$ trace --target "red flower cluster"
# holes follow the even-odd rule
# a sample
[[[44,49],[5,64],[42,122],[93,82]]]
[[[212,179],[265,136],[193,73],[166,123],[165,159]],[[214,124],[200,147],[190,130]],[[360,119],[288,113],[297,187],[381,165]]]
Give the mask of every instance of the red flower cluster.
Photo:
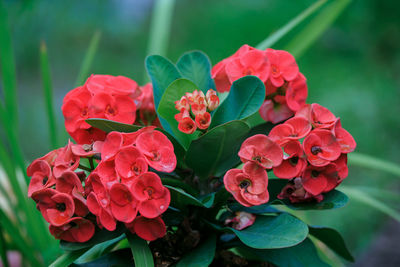
[[[175,101],[175,108],[180,112],[174,116],[178,123],[178,129],[182,132],[189,134],[192,134],[198,128],[202,130],[206,129],[210,126],[211,120],[211,116],[209,112],[213,111],[218,107],[219,103],[219,98],[214,90],[211,89],[207,91],[206,96],[201,90],[196,90],[192,93],[188,93],[179,100]]]
[[[84,189],[82,183],[86,176],[84,172],[75,172],[79,166],[81,157],[91,157],[95,154],[100,153],[102,142],[96,142],[92,145],[76,145],[69,142],[67,146],[57,149],[34,161],[27,167],[27,175],[32,177],[28,190],[28,196],[35,201],[45,220],[50,223],[49,229],[51,233],[56,239],[60,239],[72,242],[84,242],[88,240],[93,236],[95,229],[93,222],[86,218],[89,212],[86,202]]]
[[[62,110],[65,120],[65,126],[67,131],[74,140],[80,144],[86,144],[105,139],[106,133],[90,126],[85,120],[91,118],[101,118],[115,121],[123,123],[133,124],[136,119],[137,108],[140,108],[138,112],[142,121],[146,123],[155,118],[155,113],[152,95],[152,89],[150,84],[143,87],[139,87],[136,82],[126,77],[121,76],[99,75],[91,75],[83,86],[78,87],[69,92],[65,97],[63,101]]]
[[[308,92],[306,78],[300,72],[294,57],[289,53],[285,51],[272,49],[260,50],[244,44],[236,53],[216,64],[212,70],[212,76],[216,84],[218,92],[228,92],[233,82],[242,77],[248,75],[253,75],[258,77],[264,82],[266,90],[266,98],[259,111],[262,118],[275,124],[289,118],[305,104]]]
[[[244,164],[243,170],[235,169],[229,170],[224,177],[224,183],[227,190],[232,193],[236,200],[245,206],[259,205],[268,202],[268,193],[267,189],[268,179],[266,169],[272,169],[276,176],[283,179],[291,179],[286,187],[280,193],[279,198],[288,198],[293,202],[300,202],[315,199],[320,202],[323,198],[322,193],[329,192],[339,185],[348,174],[347,163],[347,154],[355,150],[356,143],[352,136],[341,126],[340,119],[335,116],[327,109],[318,104],[304,105],[294,117],[274,127],[270,132],[268,137],[260,134],[251,137],[244,141],[238,154]]]
[[[50,231],[56,238],[72,242],[84,242],[90,239],[95,231],[95,225],[113,232],[116,228],[117,221],[125,223],[128,229],[142,238],[151,241],[163,236],[166,231],[165,225],[160,216],[168,208],[170,201],[170,192],[162,183],[160,178],[156,173],[149,171],[149,167],[162,172],[172,172],[176,166],[176,159],[173,146],[166,136],[160,132],[155,130],[155,126],[150,126],[133,133],[110,132],[104,142],[98,141],[90,145],[77,145],[70,143],[65,147],[51,152],[43,157],[36,160],[28,167],[27,174],[32,177],[29,187],[28,194],[36,203],[43,216],[50,224]],[[88,177],[84,171],[76,172],[78,168],[89,169],[80,165],[81,158],[89,158],[93,165],[94,157],[102,159]]]

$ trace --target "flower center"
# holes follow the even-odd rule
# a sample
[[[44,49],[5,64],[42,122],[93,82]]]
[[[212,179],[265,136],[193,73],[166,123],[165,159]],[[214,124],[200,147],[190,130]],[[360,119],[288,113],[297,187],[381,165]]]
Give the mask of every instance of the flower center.
[[[245,189],[252,184],[251,183],[249,180],[242,180],[239,185],[239,186],[241,189]]]
[[[85,106],[81,112],[81,117],[86,117],[88,114],[88,108],[86,107]]]
[[[66,206],[65,203],[57,203],[56,206],[57,210],[61,212],[64,212],[66,210]]]
[[[254,70],[252,68],[248,68],[244,70],[243,71],[243,75],[253,75],[254,74]]]
[[[83,144],[85,145],[82,145],[82,149],[86,152],[92,151],[92,145],[87,144]]]
[[[314,155],[318,155],[317,154],[322,152],[322,151],[321,147],[317,146],[313,146],[311,149],[311,153]]]
[[[315,178],[319,176],[319,172],[315,170],[314,169],[311,173],[312,178]]]
[[[292,166],[296,166],[298,162],[299,158],[297,157],[293,157],[289,159],[289,162]]]
[[[152,187],[148,187],[144,190],[146,191],[149,198],[150,199],[152,199],[152,196],[154,192],[154,189]]]
[[[42,181],[42,185],[44,186],[47,182],[48,181],[48,177],[46,176],[45,176]]]
[[[159,152],[155,151],[152,152],[153,156],[152,161],[159,161],[161,157]]]
[[[260,163],[261,163],[262,159],[263,158],[259,155],[255,156],[253,156],[252,160],[256,161]]]
[[[109,105],[108,104],[105,110],[105,113],[109,115],[114,115],[116,114],[116,110],[112,107]]]
[[[69,224],[71,228],[79,226],[74,222],[70,222]]]
[[[271,71],[273,75],[276,75],[280,73],[278,72],[280,72],[278,67],[275,65],[271,65]]]
[[[141,168],[135,164],[131,166],[131,170],[136,174],[134,175],[139,175],[141,172]]]

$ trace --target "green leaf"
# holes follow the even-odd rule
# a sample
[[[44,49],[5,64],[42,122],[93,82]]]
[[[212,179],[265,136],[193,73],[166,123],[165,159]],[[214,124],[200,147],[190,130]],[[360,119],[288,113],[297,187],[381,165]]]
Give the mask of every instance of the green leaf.
[[[346,186],[341,186],[341,190],[342,190],[351,197],[352,200],[356,200],[357,201],[373,208],[391,217],[399,222],[400,222],[400,212],[392,208],[383,202],[375,198],[370,195],[365,193],[359,189]]]
[[[184,207],[190,205],[198,206],[200,207],[209,208],[213,205],[214,201],[214,195],[216,194],[212,194],[202,199],[199,199],[191,195],[183,190],[184,189],[174,187],[169,185],[164,185],[170,190],[171,196],[171,206],[178,208]]]
[[[107,133],[114,131],[126,133],[129,133],[134,132],[142,128],[141,126],[122,123],[110,120],[104,119],[94,118],[90,118],[92,119],[87,119],[86,122],[90,125],[96,128],[104,131]]]
[[[149,247],[146,240],[141,239],[141,238],[136,235],[132,235],[131,233],[127,233],[128,240],[130,245],[134,260],[135,264],[135,266],[146,267],[154,267],[154,263],[153,256]]]
[[[85,253],[88,249],[89,248],[86,248],[82,249],[73,251],[69,251],[65,253],[55,260],[49,267],[63,267],[68,266]]]
[[[69,266],[72,267],[98,267],[119,266],[134,266],[134,262],[132,258],[132,254],[130,250],[131,249],[120,249],[122,250],[117,250],[106,254],[92,261],[83,263],[73,263]],[[63,265],[66,266],[68,265]]]
[[[239,160],[237,153],[241,145],[250,129],[248,125],[241,121],[232,121],[214,128],[209,131],[196,140],[193,140],[186,154],[186,164],[195,171],[196,174],[205,178],[215,174],[218,176],[223,174],[227,170],[234,166]]]
[[[40,47],[40,60],[41,72],[43,87],[44,97],[46,105],[46,112],[49,125],[49,129],[51,144],[51,148],[54,149],[57,147],[57,127],[54,109],[53,98],[53,91],[51,79],[49,62],[48,57],[46,45],[43,41]]]
[[[307,236],[308,232],[308,228],[306,224],[300,220],[286,213],[283,213],[277,216],[267,216],[259,215],[252,226],[240,231],[229,227],[221,227],[213,225],[216,228],[223,231],[233,233],[247,246],[258,249],[272,249],[289,247],[294,246],[302,242]]]
[[[254,76],[246,76],[237,80],[232,84],[228,97],[224,101],[217,109],[213,115],[212,120],[210,127],[211,128],[224,123],[234,120],[239,120],[244,119],[252,115],[257,112],[263,103],[265,98],[265,87],[262,81],[258,77]]]
[[[93,36],[91,40],[88,48],[84,58],[76,81],[75,86],[81,86],[89,76],[89,71],[94,59],[94,57],[98,48],[99,43],[101,35],[101,31],[96,31]]]
[[[284,26],[269,36],[259,44],[256,47],[257,49],[264,50],[271,47],[294,28],[307,18],[313,14],[315,12],[320,9],[321,6],[325,4],[328,0],[319,0],[306,9],[290,21]]]
[[[271,263],[274,265],[282,267],[329,267],[329,265],[320,259],[316,248],[312,241],[308,238],[302,242],[298,245],[287,248],[277,249],[253,249],[246,247],[240,247],[236,249],[241,255],[248,259],[257,260]]]
[[[147,56],[145,63],[146,69],[151,79],[153,86],[153,88],[155,107],[157,111],[162,96],[169,85],[174,81],[182,77],[181,75],[173,63],[172,63],[167,59],[161,56],[157,55]]]
[[[400,166],[397,164],[387,160],[381,159],[368,155],[356,152],[354,152],[349,154],[348,160],[348,164],[351,165],[367,168],[380,171],[383,171],[391,174],[400,177]]]
[[[309,226],[309,233],[318,239],[339,255],[345,259],[349,261],[354,262],[354,258],[353,257],[346,246],[346,245],[343,238],[342,237],[339,232],[334,229],[320,226]]]
[[[182,180],[176,178],[172,178],[160,176],[163,184],[166,185],[168,185],[176,188],[180,188],[192,195],[196,195],[198,194],[197,190],[192,187],[188,184]]]
[[[207,240],[191,251],[183,256],[181,260],[177,263],[176,267],[206,267],[210,265],[213,260],[215,255],[216,245],[216,237],[213,233]]]
[[[340,208],[346,205],[348,201],[348,197],[343,193],[337,190],[333,190],[327,193],[324,193],[324,198],[321,202],[317,203],[316,201],[301,203],[291,203],[290,200],[286,199],[281,200],[276,198],[276,197],[287,183],[287,180],[279,179],[270,179],[269,181],[268,190],[270,194],[271,198],[269,203],[274,204],[283,204],[290,208],[294,210],[316,210],[333,209]]]
[[[186,79],[178,79],[171,83],[165,91],[161,99],[158,107],[157,112],[169,125],[171,129],[171,131],[166,130],[177,139],[184,148],[189,148],[190,142],[198,136],[199,132],[197,131],[192,134],[186,134],[178,130],[178,123],[174,117],[179,111],[175,109],[175,101],[180,100],[185,93],[194,91],[197,87],[194,83]]]
[[[209,89],[215,89],[215,85],[213,80],[211,77],[211,64],[209,59],[207,55],[200,51],[194,51],[183,54],[176,64],[178,69],[184,78],[186,78],[194,83],[201,90],[206,94]]]
[[[117,224],[117,229],[114,231],[109,231],[105,229],[99,230],[97,228],[97,230],[94,235],[89,241],[81,243],[77,242],[72,242],[60,241],[60,245],[63,250],[70,251],[80,250],[85,248],[89,248],[97,244],[99,244],[107,241],[113,239],[117,238],[124,234],[125,230],[125,228],[120,225],[119,227]]]
[[[285,49],[291,53],[296,57],[300,57],[325,31],[330,27],[340,14],[341,14],[351,1],[352,0],[337,0],[335,1],[331,1],[301,32],[296,35],[286,47]]]

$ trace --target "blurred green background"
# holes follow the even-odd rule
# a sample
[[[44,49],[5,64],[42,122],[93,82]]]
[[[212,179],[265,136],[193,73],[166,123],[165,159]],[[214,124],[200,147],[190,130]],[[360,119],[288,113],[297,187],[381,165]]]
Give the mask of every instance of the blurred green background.
[[[101,39],[90,72],[100,74],[124,75],[144,84],[144,64],[149,36],[150,18],[153,1],[149,0],[79,1],[75,0],[63,1],[26,1],[6,1],[17,67],[20,137],[22,147],[27,159],[31,160],[44,154],[50,150],[48,127],[39,66],[39,47],[42,40],[47,44],[54,90],[56,112],[61,144],[67,142],[67,136],[63,129],[63,120],[60,108],[64,94],[73,89],[84,54],[95,31],[101,31]],[[400,148],[400,74],[400,2],[388,0],[360,0],[352,2],[336,21],[298,60],[301,72],[307,77],[309,89],[308,103],[317,102],[327,107],[342,119],[342,124],[355,138],[358,144],[357,151],[399,163],[398,152]],[[175,62],[184,51],[198,49],[208,54],[213,64],[235,52],[243,44],[256,45],[315,1],[307,0],[298,1],[264,0],[177,0],[174,9],[170,41],[168,45],[167,56]],[[373,242],[387,227],[388,217],[352,199],[345,208],[331,211],[311,212],[304,214],[311,224],[321,224],[334,227],[342,233],[347,243],[358,259],[363,258]],[[399,181],[392,175],[351,165],[349,176],[343,184],[390,190],[399,193]],[[313,16],[274,45],[274,49],[284,49],[287,44]],[[393,227],[399,232],[400,225],[396,222]]]

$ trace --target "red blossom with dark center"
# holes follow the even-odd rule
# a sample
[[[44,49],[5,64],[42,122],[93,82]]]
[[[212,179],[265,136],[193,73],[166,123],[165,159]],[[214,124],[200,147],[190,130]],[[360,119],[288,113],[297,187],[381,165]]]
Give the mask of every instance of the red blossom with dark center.
[[[158,131],[153,131],[151,132],[147,132],[141,133],[138,137],[136,141],[136,146],[145,157],[149,165],[153,168],[159,171],[164,172],[171,172],[175,169],[177,161],[174,152],[174,148],[171,142],[165,135]]]
[[[138,208],[141,215],[147,218],[154,218],[165,212],[169,205],[170,201],[170,193],[168,189],[162,185],[161,180],[157,174],[151,172],[147,172],[135,179],[131,186],[131,191],[135,199],[137,199],[140,203]]]
[[[229,191],[240,204],[247,207],[263,204],[269,201],[269,194],[267,189],[268,183],[268,176],[266,171],[256,163],[250,161],[250,162],[245,163],[242,170],[238,169],[232,169],[227,172],[224,177],[224,184],[227,191]]]
[[[315,166],[326,166],[332,161],[336,160],[341,154],[341,149],[339,144],[336,140],[335,136],[328,130],[319,129],[315,129],[304,139],[303,146],[304,151],[307,157],[309,163]]]
[[[103,131],[99,129],[92,127],[91,127],[87,129],[77,129],[77,130],[73,132],[69,132],[69,135],[79,144],[88,144],[92,143],[96,141],[102,141],[106,138],[106,133]]]
[[[64,225],[58,226],[50,225],[49,228],[51,234],[57,239],[63,240],[69,242],[85,242],[91,239],[95,231],[95,227],[92,222],[83,218],[79,217],[75,217],[68,220]]]
[[[122,76],[100,75],[93,75],[89,77],[84,86],[93,94],[104,92],[109,92],[114,95],[118,95],[127,96],[134,98],[138,97],[141,93],[137,83],[129,78]]]
[[[334,129],[334,133],[337,141],[340,145],[342,154],[343,153],[347,153],[346,154],[354,151],[356,147],[356,143],[352,135],[341,126],[340,119],[338,119],[335,125]]]
[[[318,195],[324,192],[330,191],[338,185],[340,181],[339,173],[336,164],[328,164],[327,166],[321,167],[317,167],[310,165],[308,166],[303,175],[302,180],[303,186],[306,191],[313,195]]]
[[[289,179],[300,176],[306,167],[307,165],[307,161],[304,157],[303,149],[299,141],[293,140],[285,144],[283,147],[285,154],[282,163],[278,166],[273,168],[273,172],[277,177],[285,179]]]
[[[124,96],[113,96],[107,93],[100,92],[93,96],[90,104],[91,112],[93,112],[93,116],[99,118],[103,118],[129,124],[134,124],[136,117],[136,106],[134,102],[130,97]]]
[[[275,167],[281,164],[283,156],[283,152],[279,145],[266,136],[261,134],[257,134],[245,140],[242,144],[240,150],[238,154],[242,161],[243,162],[252,161],[258,164],[264,168],[269,168]]]
[[[27,175],[31,177],[32,177],[29,184],[28,191],[28,197],[31,197],[33,193],[39,191],[43,189],[52,187],[55,183],[55,179],[52,173],[51,168],[48,162],[44,160],[37,159],[31,163],[27,169]]]
[[[117,154],[115,158],[115,168],[120,176],[126,179],[130,179],[138,176],[148,171],[148,166],[146,160],[142,154],[137,148],[132,146],[133,147],[126,147],[121,149]]]
[[[308,95],[308,90],[305,76],[299,72],[298,76],[293,80],[288,83],[288,85],[286,93],[286,101],[287,105],[291,110],[295,112],[301,108],[306,104],[306,100]]]
[[[66,146],[61,150],[60,151],[54,163],[53,173],[56,178],[61,176],[65,171],[73,171],[77,169],[79,165],[80,159],[80,157],[73,154],[72,152],[72,148],[73,142],[69,141],[67,146]]]
[[[64,102],[62,106],[62,110],[65,120],[65,127],[68,132],[73,132],[79,129],[87,129],[91,126],[84,121],[89,118],[89,110],[88,104],[91,98],[91,94],[86,88],[82,87],[78,87],[73,90],[64,98]]]
[[[122,222],[129,223],[133,221],[136,218],[137,212],[138,201],[135,199],[127,186],[123,184],[114,184],[110,190],[110,196],[111,202],[110,204],[112,213],[115,219]]]
[[[199,129],[205,130],[206,129],[210,126],[211,122],[211,117],[210,113],[206,112],[205,113],[196,115],[195,119],[196,125]]]
[[[166,235],[166,227],[164,222],[161,217],[157,217],[152,219],[147,218],[143,216],[138,216],[132,223],[128,224],[126,224],[126,227],[133,233],[135,233],[141,238],[148,241],[153,241]]]

